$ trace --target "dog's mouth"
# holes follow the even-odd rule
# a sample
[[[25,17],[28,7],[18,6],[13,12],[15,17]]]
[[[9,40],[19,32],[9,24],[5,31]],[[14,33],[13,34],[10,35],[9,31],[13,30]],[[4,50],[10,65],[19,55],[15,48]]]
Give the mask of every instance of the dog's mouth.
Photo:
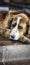
[[[10,40],[17,41],[19,40],[15,38],[11,38],[10,36]]]
[[[19,39],[18,35],[10,35],[10,39],[13,40],[18,40]]]
[[[16,41],[16,39],[11,37],[10,36],[10,40]]]
[[[13,36],[10,36],[11,41],[12,40],[16,40],[15,41],[19,39]]]

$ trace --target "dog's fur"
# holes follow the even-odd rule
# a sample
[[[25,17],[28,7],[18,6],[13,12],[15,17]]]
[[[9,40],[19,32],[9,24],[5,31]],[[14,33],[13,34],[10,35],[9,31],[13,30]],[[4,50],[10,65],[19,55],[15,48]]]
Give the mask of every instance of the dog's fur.
[[[6,38],[8,38],[14,40],[19,40],[24,43],[25,42],[26,43],[30,43],[30,39],[26,37],[27,33],[30,37],[30,18],[24,13],[23,12],[18,14],[13,14],[16,12],[11,10],[10,10],[7,15],[3,22],[1,24],[0,22],[0,27],[1,31],[0,34],[4,36]]]

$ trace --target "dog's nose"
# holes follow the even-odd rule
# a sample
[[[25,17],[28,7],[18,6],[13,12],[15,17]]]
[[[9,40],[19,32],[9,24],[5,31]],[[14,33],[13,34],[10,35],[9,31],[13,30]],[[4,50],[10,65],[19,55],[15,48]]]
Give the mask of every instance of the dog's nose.
[[[12,36],[11,34],[11,38],[14,38],[13,34]]]

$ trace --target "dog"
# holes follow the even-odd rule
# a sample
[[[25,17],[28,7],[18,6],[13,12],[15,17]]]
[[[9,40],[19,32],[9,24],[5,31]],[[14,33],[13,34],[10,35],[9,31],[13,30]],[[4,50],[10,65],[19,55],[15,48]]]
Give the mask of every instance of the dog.
[[[2,35],[6,38],[13,40],[18,40],[24,43],[30,43],[30,39],[26,37],[27,34],[30,35],[30,18],[24,13],[14,14],[14,11],[10,10],[7,15],[4,21],[3,21],[1,26],[0,27],[2,29],[1,33],[2,32],[1,36]]]

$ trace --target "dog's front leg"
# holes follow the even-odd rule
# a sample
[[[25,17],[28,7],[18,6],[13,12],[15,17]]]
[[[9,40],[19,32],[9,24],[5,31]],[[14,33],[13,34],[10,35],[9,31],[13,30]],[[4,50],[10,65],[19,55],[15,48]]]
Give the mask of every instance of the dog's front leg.
[[[9,39],[10,33],[11,32],[10,29],[4,29],[3,32],[3,36],[7,39]]]
[[[23,42],[21,43],[29,44],[30,43],[30,39],[29,39],[23,35],[19,38],[19,41]]]

